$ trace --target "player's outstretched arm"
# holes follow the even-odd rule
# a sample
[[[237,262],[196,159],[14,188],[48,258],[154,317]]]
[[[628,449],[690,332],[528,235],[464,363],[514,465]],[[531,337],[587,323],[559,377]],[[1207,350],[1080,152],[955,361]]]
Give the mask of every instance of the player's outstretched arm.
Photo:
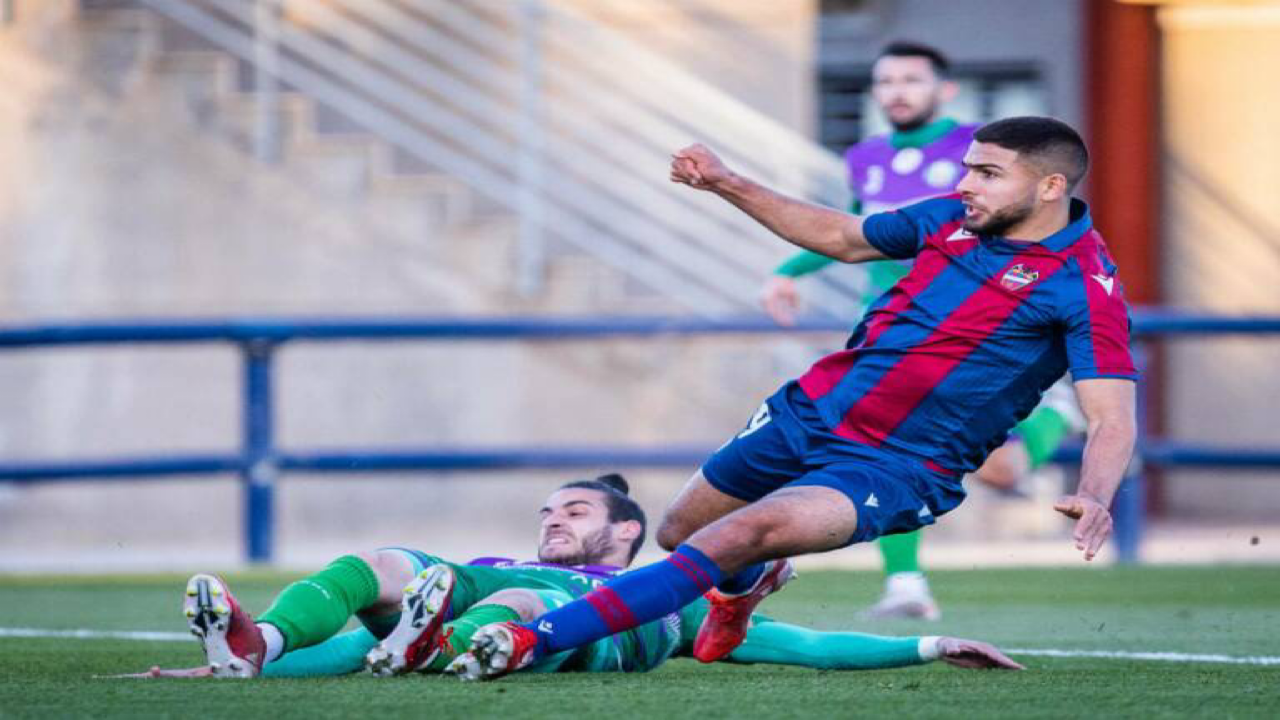
[[[782,195],[730,170],[716,154],[701,144],[695,144],[673,154],[670,176],[672,181],[717,194],[734,205],[780,237],[798,246],[843,262],[861,262],[885,257],[866,240],[862,230],[863,218],[816,205]]]
[[[1062,498],[1054,505],[1056,510],[1076,520],[1073,536],[1077,549],[1083,551],[1086,560],[1091,560],[1109,537],[1112,527],[1112,520],[1109,508],[1131,458],[1136,438],[1135,383],[1128,379],[1100,378],[1076,381],[1075,387],[1080,406],[1087,422],[1087,436],[1081,471],[1081,479],[1076,493]]]

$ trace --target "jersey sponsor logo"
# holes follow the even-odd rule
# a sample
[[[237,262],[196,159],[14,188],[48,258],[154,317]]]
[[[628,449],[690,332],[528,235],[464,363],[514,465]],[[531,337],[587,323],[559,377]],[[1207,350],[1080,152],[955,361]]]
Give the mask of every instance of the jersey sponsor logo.
[[[1091,278],[1098,282],[1109,296],[1112,294],[1115,279],[1114,276],[1109,277],[1101,273],[1091,275]]]
[[[1018,264],[1007,270],[999,282],[1003,287],[1011,291],[1017,291],[1022,289],[1039,279],[1040,275],[1037,270],[1031,269],[1022,264]]]
[[[771,418],[767,403],[761,405],[758,411],[752,418],[745,429],[738,434],[737,438],[743,438],[755,432],[765,425],[770,422]]]
[[[544,619],[539,621],[537,625],[537,630],[543,633],[550,634],[554,632],[554,628],[552,623]]]
[[[918,512],[918,518],[927,518],[932,516],[931,510],[927,506],[923,506]]]
[[[868,507],[879,508],[880,506],[878,499],[874,493],[871,493],[868,497],[864,503],[864,505]]]

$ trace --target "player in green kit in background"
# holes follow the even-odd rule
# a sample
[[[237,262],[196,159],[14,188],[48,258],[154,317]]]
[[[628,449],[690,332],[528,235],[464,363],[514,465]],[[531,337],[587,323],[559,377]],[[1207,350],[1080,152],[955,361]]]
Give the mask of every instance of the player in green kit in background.
[[[476,629],[492,622],[531,620],[586,593],[629,565],[645,538],[645,518],[620,476],[611,475],[567,484],[552,494],[541,511],[538,563],[485,558],[461,566],[415,550],[391,549],[339,558],[322,571],[286,587],[256,623],[237,604],[225,583],[213,575],[197,575],[190,580],[184,606],[192,631],[201,639],[209,665],[181,670],[152,669],[142,677],[301,677],[341,675],[367,668],[381,676],[449,671],[472,680],[479,671],[464,653]],[[745,642],[728,660],[732,662],[788,664],[828,669],[869,669],[921,664],[937,659],[962,667],[1018,669],[1018,665],[986,643],[946,637],[891,638],[854,633],[820,632],[758,616]],[[666,618],[539,661],[528,672],[632,672],[652,669],[671,657],[688,654],[709,604],[702,600]],[[364,627],[338,634],[353,615]]]
[[[962,124],[943,114],[943,108],[958,92],[948,77],[950,62],[938,49],[912,42],[893,42],[880,52],[872,68],[872,98],[894,130],[890,134],[870,137],[848,148],[845,157],[853,198],[850,213],[866,214],[893,209],[951,191],[961,176],[963,157],[978,125]],[[974,477],[1002,492],[1016,492],[1021,479],[1048,460],[1067,436],[1084,430],[1082,417],[1067,386],[1059,384],[1047,394],[1044,402],[1016,429],[1009,442],[992,453]],[[883,536],[878,542],[884,561],[886,584],[883,598],[865,612],[866,618],[915,618],[935,621],[941,615],[919,563],[920,532]],[[780,265],[762,290],[762,306],[781,325],[793,325],[799,302],[795,279],[820,271],[835,261],[831,258],[803,250]],[[867,264],[867,285],[861,301],[864,308],[900,280],[911,267],[908,263],[890,260]]]

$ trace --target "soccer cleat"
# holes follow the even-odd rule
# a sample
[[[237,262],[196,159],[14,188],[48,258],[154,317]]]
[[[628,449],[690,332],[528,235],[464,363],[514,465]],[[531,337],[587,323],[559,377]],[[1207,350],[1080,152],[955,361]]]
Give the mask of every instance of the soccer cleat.
[[[772,562],[752,588],[742,594],[728,595],[714,588],[704,595],[710,603],[710,609],[699,630],[695,640],[693,653],[695,658],[704,663],[716,662],[728,655],[744,641],[752,613],[763,599],[779,589],[794,577],[794,569],[789,560],[783,559]]]
[[[266,648],[261,632],[253,622],[252,617],[240,607],[223,581],[214,575],[198,574],[188,580],[182,609],[190,630],[201,642],[214,677],[255,678],[260,672]]]
[[[455,577],[451,567],[438,563],[422,571],[405,589],[401,604],[400,618],[395,628],[381,643],[367,654],[365,664],[369,671],[375,675],[386,677],[421,670],[431,663],[446,646],[445,638],[441,632],[455,585]]]
[[[534,661],[538,638],[535,632],[513,621],[487,625],[478,629],[472,639],[469,651],[459,656],[445,669],[446,673],[454,675],[464,681],[493,680],[526,667]]]
[[[935,621],[940,620],[941,614],[940,609],[936,601],[929,594],[919,595],[887,594],[876,603],[859,614],[859,619],[866,620],[909,619],[914,620]]]
[[[925,575],[917,571],[897,572],[887,575],[883,597],[874,605],[858,614],[861,620],[880,620],[903,619],[934,621],[940,620],[941,614],[938,605],[933,598]]]

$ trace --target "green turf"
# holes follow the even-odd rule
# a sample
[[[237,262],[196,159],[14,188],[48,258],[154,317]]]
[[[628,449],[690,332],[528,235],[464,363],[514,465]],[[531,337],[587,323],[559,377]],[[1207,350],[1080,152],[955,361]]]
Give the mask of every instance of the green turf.
[[[417,677],[382,680],[360,676],[321,680],[228,681],[95,679],[99,675],[141,670],[154,663],[171,666],[195,665],[200,658],[196,643],[0,638],[0,717],[352,717],[384,712],[411,717],[540,717],[679,718],[956,717],[1005,718],[1054,717],[1280,717],[1280,667],[1095,659],[1019,658],[1031,669],[1023,674],[965,671],[939,665],[888,671],[836,672],[761,666],[705,666],[679,659],[648,675],[533,675],[468,686],[446,678]],[[931,575],[945,614],[943,622],[923,626],[906,621],[869,627],[853,619],[857,609],[873,600],[879,580],[870,573],[808,572],[763,608],[778,618],[820,626],[899,634],[936,633],[980,638],[1011,648],[1153,651],[1280,656],[1280,569],[1260,567],[974,571]],[[175,610],[183,577],[27,578],[0,576],[0,627],[76,628],[183,631]],[[256,574],[230,577],[239,597],[250,609],[263,609],[287,577]]]

